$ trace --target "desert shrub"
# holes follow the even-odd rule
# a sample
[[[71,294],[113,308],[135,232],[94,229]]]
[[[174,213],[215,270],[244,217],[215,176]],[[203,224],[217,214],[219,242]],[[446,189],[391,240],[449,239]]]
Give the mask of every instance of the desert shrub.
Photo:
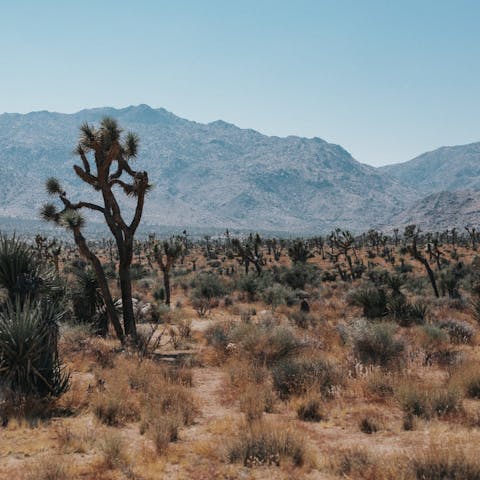
[[[458,320],[450,319],[441,321],[438,325],[441,329],[445,330],[448,334],[451,342],[457,344],[468,344],[472,342],[475,334],[475,330],[469,323]]]
[[[279,275],[280,282],[286,286],[294,290],[304,290],[307,285],[313,286],[317,285],[319,276],[317,267],[314,265],[303,263],[296,263],[290,268],[283,268]]]
[[[427,324],[422,326],[421,333],[422,331],[422,342],[425,348],[430,350],[438,348],[442,346],[449,338],[446,332],[440,328],[436,325],[432,324]]]
[[[230,462],[239,462],[248,467],[252,467],[266,465],[275,465],[279,466],[283,460],[288,459],[296,466],[300,466],[304,464],[307,456],[304,439],[300,437],[298,433],[287,427],[262,421],[259,421],[239,430],[238,438],[232,441],[227,448],[227,457]]]
[[[355,332],[353,340],[355,354],[361,362],[367,364],[371,363],[386,366],[399,359],[405,349],[405,345],[403,341],[395,338],[396,325],[389,323],[381,323],[372,325],[365,325]]]
[[[367,272],[367,276],[370,281],[377,287],[380,287],[386,284],[389,276],[389,272],[382,268],[377,268],[372,268]]]
[[[228,290],[226,284],[216,275],[212,273],[200,272],[202,273],[197,274],[192,283],[193,290],[191,293],[191,301],[192,305],[199,315],[201,317],[205,316],[208,312],[219,304],[219,299],[225,295]]]
[[[118,390],[113,392],[106,392],[103,394],[98,394],[95,398],[92,403],[93,412],[98,420],[104,424],[110,426],[120,426],[126,421],[133,421],[138,420],[139,414],[138,409],[133,406],[132,403],[127,401],[124,396]]]
[[[458,268],[458,266],[444,270],[441,272],[439,285],[443,295],[448,294],[449,298],[458,299],[461,297],[459,290],[459,282],[466,272],[462,271],[462,268]]]
[[[191,284],[193,288],[193,293],[192,291],[193,298],[209,299],[217,299],[222,297],[229,291],[224,281],[218,276],[212,273],[202,272],[195,276]]]
[[[164,453],[169,443],[177,441],[179,437],[179,429],[182,424],[182,420],[175,415],[162,415],[153,420],[148,427],[148,432],[155,446],[157,454],[161,454]]]
[[[207,328],[204,334],[204,337],[208,345],[210,345],[217,349],[221,350],[225,350],[229,342],[229,330],[231,326],[225,323],[221,324],[216,323]]]
[[[362,288],[351,294],[350,301],[354,304],[361,306],[363,309],[363,316],[370,319],[382,317],[387,313],[387,296],[384,290],[380,288]]]
[[[309,327],[316,325],[317,321],[316,317],[310,313],[301,311],[297,311],[289,313],[289,318],[293,321],[295,325],[301,328],[306,329]]]
[[[325,418],[325,414],[323,410],[321,399],[319,396],[307,396],[299,405],[297,408],[297,415],[300,420],[310,422],[319,422]]]
[[[282,326],[273,326],[265,322],[257,324],[252,323],[248,324],[245,323],[234,325],[228,333],[228,343],[236,344],[240,351],[245,352],[252,359],[261,364],[271,365],[297,351],[301,347],[301,343],[290,328]]]
[[[404,284],[404,288],[410,292],[416,295],[421,296],[425,295],[425,290],[430,287],[429,280],[422,276],[423,277],[412,276],[407,276]]]
[[[236,286],[238,290],[246,294],[249,301],[253,302],[256,298],[261,289],[260,284],[260,280],[258,275],[251,274],[247,275],[241,275],[237,281]]]
[[[4,310],[0,311],[0,381],[9,394],[20,401],[28,396],[42,399],[59,397],[69,388],[69,375],[64,371],[59,357],[57,344],[59,331],[58,324],[64,313],[56,304],[26,300],[22,304],[18,298],[15,304],[9,303]]]
[[[332,271],[324,271],[321,276],[321,281],[324,282],[335,282],[337,277],[337,276],[336,272]]]
[[[131,267],[130,268],[130,274],[132,281],[136,280],[140,280],[148,276],[149,273],[147,269],[142,264],[138,263],[132,263]]]
[[[299,358],[286,358],[273,367],[272,374],[274,386],[281,397],[285,398],[294,395],[300,395],[315,389],[324,394],[329,394],[334,386],[340,383],[340,377],[338,369],[332,363],[320,358],[315,358],[301,357]]]
[[[269,385],[257,383],[249,383],[239,397],[240,403],[240,411],[244,414],[247,421],[252,422],[261,418],[264,412],[271,413],[273,410],[275,401],[275,397]]]
[[[263,301],[268,305],[274,310],[281,305],[286,305],[290,306],[295,304],[297,302],[297,298],[292,290],[280,284],[275,284],[263,290],[262,297]]]
[[[164,302],[165,298],[165,290],[163,286],[156,286],[158,287],[154,289],[153,294],[154,299],[158,302]]]
[[[430,396],[430,403],[433,414],[440,417],[451,413],[459,411],[461,408],[461,399],[460,392],[456,389],[451,387],[449,388],[444,388],[436,389]]]

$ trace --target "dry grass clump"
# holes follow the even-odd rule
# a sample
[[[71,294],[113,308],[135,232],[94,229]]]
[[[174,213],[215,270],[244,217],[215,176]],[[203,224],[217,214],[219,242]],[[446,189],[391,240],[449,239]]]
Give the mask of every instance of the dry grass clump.
[[[287,398],[293,395],[302,395],[309,391],[317,391],[327,395],[331,393],[333,387],[341,383],[341,376],[339,368],[329,361],[317,356],[304,356],[294,358],[290,357],[278,362],[272,369],[272,375],[274,387],[282,398]]]
[[[477,455],[468,455],[463,451],[452,446],[444,447],[437,446],[428,450],[420,455],[411,462],[411,466],[414,477],[418,480],[478,480],[480,477],[480,461]]]
[[[438,387],[429,385],[418,381],[407,380],[404,383],[397,386],[396,397],[403,409],[406,415],[410,415],[422,418],[428,420],[435,416],[442,417],[451,414],[460,412],[462,408],[462,398],[459,389],[450,385]]]
[[[148,433],[154,444],[157,454],[163,454],[166,450],[170,442],[176,442],[179,438],[179,428],[183,425],[183,420],[178,415],[172,414],[174,415],[161,415],[158,417],[151,420],[149,424],[144,426],[147,428]]]
[[[276,399],[274,392],[269,384],[254,384],[252,383],[247,385],[239,396],[240,410],[249,422],[259,419],[264,413],[271,413],[273,412]]]
[[[303,421],[310,422],[319,422],[325,419],[326,415],[324,411],[322,400],[320,396],[316,394],[310,394],[301,400],[296,410],[298,418]]]
[[[98,393],[92,401],[92,407],[94,415],[104,424],[110,426],[119,426],[127,422],[135,421],[139,419],[139,412],[138,405],[134,402],[132,398],[124,393],[121,388],[113,388],[113,389]]]
[[[334,457],[331,463],[332,470],[342,478],[369,480],[411,480],[412,478],[408,468],[402,458],[387,459],[383,456],[380,458],[363,448],[357,447],[341,451]]]
[[[480,397],[480,370],[477,362],[468,360],[462,363],[453,370],[451,374],[451,383],[461,389],[468,398],[479,399]]]
[[[237,323],[229,322],[223,324],[210,327],[205,333],[205,337],[209,345],[211,345],[222,352],[225,352],[228,346],[233,347],[235,351],[242,354],[242,356],[247,357],[253,362],[270,366],[282,359],[298,351],[302,344],[291,327],[279,325],[277,319],[267,316],[256,323],[250,321]]]
[[[393,396],[394,394],[394,388],[395,382],[393,377],[390,372],[386,372],[382,370],[374,370],[368,377],[366,381],[366,395],[371,397],[376,400],[384,400]]]
[[[104,468],[109,469],[124,469],[129,463],[129,459],[126,451],[125,442],[119,434],[115,433],[108,433],[104,437],[99,446],[103,461]]]
[[[366,413],[368,414],[363,415],[359,422],[359,427],[360,431],[366,434],[372,434],[384,429],[384,425],[383,420],[380,416],[373,414]]]
[[[66,467],[62,459],[52,455],[49,455],[38,458],[28,470],[24,476],[24,480],[66,480],[70,478]]]
[[[86,429],[82,430],[75,429],[71,426],[62,423],[55,428],[55,431],[59,449],[62,453],[84,453],[88,450],[88,446],[90,445],[94,438],[93,432]]]
[[[305,439],[296,431],[291,426],[265,421],[258,421],[253,423],[241,426],[237,437],[231,441],[227,448],[227,455],[228,461],[233,463],[239,462],[248,467],[271,465],[279,466],[283,461],[288,460],[295,466],[301,466],[310,460],[305,444]]]

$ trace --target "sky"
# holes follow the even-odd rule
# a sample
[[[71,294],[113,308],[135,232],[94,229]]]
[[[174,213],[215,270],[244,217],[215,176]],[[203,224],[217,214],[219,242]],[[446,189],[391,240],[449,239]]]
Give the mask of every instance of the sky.
[[[270,135],[319,137],[343,146],[359,161],[375,166],[406,161],[422,153],[439,147],[480,141],[480,0],[232,0],[81,0],[0,0],[0,112],[57,111],[71,113],[85,108],[105,106],[121,107],[144,103],[154,107],[163,107],[182,117],[201,122],[208,122],[220,119]]]

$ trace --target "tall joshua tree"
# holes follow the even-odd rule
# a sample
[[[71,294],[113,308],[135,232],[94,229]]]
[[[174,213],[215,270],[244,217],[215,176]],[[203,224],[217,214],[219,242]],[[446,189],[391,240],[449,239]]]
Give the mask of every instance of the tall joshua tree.
[[[118,338],[123,341],[124,336],[136,337],[136,327],[133,309],[130,269],[133,256],[134,236],[140,222],[144,205],[145,195],[149,188],[147,171],[134,171],[129,162],[137,156],[138,146],[138,136],[133,133],[122,134],[122,130],[113,118],[105,117],[97,128],[85,122],[80,128],[80,137],[75,152],[81,160],[81,165],[74,165],[74,171],[83,181],[101,194],[103,205],[80,201],[76,203],[71,202],[57,179],[49,178],[46,183],[47,192],[52,196],[56,196],[63,203],[63,208],[59,211],[54,204],[49,203],[43,206],[41,214],[44,219],[64,226],[73,232],[74,239],[81,254],[93,265],[106,306],[109,319],[114,327]],[[123,326],[120,324],[102,265],[95,253],[90,249],[82,231],[84,220],[79,212],[84,209],[91,210],[102,213],[116,243],[119,260],[119,274],[122,298]],[[113,188],[118,186],[127,196],[136,197],[136,206],[133,219],[128,223],[123,217]]]

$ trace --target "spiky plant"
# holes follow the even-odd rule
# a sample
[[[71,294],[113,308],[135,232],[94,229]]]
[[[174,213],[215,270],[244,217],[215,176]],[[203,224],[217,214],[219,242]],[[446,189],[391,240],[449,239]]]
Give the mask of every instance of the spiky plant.
[[[15,304],[8,302],[5,308],[0,313],[0,383],[5,390],[17,399],[22,399],[32,397],[42,399],[52,397],[57,397],[64,393],[69,387],[69,375],[63,370],[58,354],[57,344],[58,334],[58,323],[64,314],[57,304],[51,302],[26,300],[22,302],[17,298]]]
[[[15,237],[0,236],[0,288],[5,290],[10,301],[14,303],[17,298],[22,301],[29,297],[34,297],[40,294],[53,293],[61,287],[56,276],[54,269],[48,267],[44,263],[36,254],[34,250],[31,246]]]

